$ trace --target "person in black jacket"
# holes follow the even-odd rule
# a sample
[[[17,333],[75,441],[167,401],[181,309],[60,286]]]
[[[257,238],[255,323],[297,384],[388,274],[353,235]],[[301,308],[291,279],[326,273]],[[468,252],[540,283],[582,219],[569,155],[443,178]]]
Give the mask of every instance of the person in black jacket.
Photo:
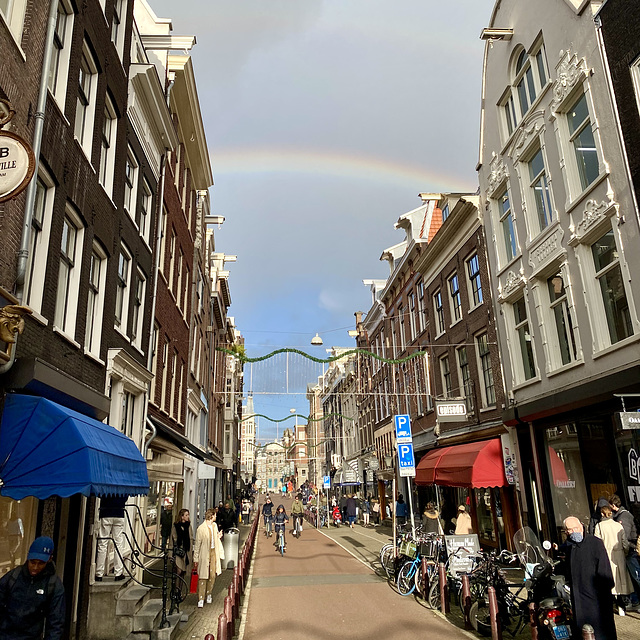
[[[5,574],[0,580],[0,639],[5,640],[41,640],[44,632],[44,640],[61,640],[64,631],[65,611],[64,586],[56,574],[52,556],[55,545],[50,537],[40,537],[35,539],[29,550],[26,563]]]

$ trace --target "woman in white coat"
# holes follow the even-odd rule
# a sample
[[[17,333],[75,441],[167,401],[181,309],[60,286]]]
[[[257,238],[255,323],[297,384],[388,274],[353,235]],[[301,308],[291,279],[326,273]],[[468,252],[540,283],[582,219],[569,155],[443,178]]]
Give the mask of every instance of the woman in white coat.
[[[222,574],[221,561],[224,557],[223,547],[221,542],[222,534],[218,529],[216,522],[216,509],[208,509],[205,514],[205,521],[197,528],[193,557],[193,568],[198,574],[198,607],[203,607],[205,599],[207,603],[212,603],[212,590],[216,575]]]
[[[603,518],[595,526],[594,535],[603,541],[610,563],[615,584],[612,590],[618,601],[619,611],[623,615],[625,605],[629,600],[628,595],[632,593],[634,589],[626,565],[626,556],[629,546],[623,526],[612,518],[612,509],[608,506],[603,506],[599,509]]]

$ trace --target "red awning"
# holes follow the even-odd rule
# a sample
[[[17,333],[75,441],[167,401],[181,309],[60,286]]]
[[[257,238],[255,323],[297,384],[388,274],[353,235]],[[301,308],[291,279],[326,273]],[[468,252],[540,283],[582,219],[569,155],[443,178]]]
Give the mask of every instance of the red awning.
[[[497,438],[491,440],[458,445],[430,451],[420,462],[416,468],[415,484],[422,485],[436,484],[443,486],[477,488],[506,486],[507,482],[504,469],[501,441]]]

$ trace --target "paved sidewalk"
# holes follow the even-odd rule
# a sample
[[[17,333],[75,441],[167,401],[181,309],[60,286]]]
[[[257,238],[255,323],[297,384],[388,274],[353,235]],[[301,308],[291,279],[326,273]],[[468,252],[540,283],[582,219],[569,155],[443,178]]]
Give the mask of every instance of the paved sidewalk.
[[[212,604],[205,604],[202,609],[197,609],[197,594],[189,594],[181,606],[181,612],[188,615],[188,621],[181,623],[173,640],[203,640],[206,635],[210,633],[217,637],[218,617],[224,610],[224,599],[228,593],[228,587],[233,578],[233,569],[225,569],[216,579],[213,590]],[[239,524],[239,556],[241,552],[250,530],[250,524]]]

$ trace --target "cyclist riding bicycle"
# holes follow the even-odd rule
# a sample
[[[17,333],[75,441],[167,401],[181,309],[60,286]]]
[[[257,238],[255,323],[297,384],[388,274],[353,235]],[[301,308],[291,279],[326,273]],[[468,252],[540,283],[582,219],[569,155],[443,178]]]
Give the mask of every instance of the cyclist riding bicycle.
[[[293,531],[296,533],[298,521],[300,524],[300,529],[302,529],[302,522],[304,511],[302,503],[300,499],[299,495],[296,495],[293,505],[292,504],[291,514],[293,518]]]
[[[286,539],[285,535],[286,523],[288,523],[289,519],[282,504],[280,504],[277,508],[274,518],[274,529],[276,533],[276,540],[274,543],[274,547],[278,548],[279,533],[282,532],[284,544],[284,548],[286,551]]]
[[[266,501],[262,508],[262,512],[264,519],[264,523],[266,529],[269,521],[271,521],[273,517],[273,504],[270,498],[268,496]]]

